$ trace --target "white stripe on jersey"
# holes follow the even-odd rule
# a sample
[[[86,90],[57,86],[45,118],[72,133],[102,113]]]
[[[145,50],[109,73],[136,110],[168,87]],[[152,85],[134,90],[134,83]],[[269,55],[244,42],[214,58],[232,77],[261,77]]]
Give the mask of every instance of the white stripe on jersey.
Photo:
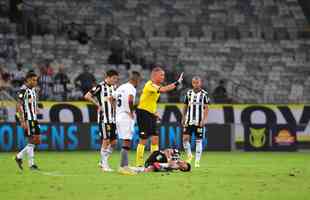
[[[185,120],[185,124],[199,126],[204,117],[204,112],[205,104],[208,104],[209,102],[208,93],[204,90],[202,90],[197,93],[196,93],[191,89],[186,93],[185,100],[185,104],[187,104],[187,111]]]
[[[115,123],[115,111],[110,101],[109,102],[109,98],[114,96],[115,90],[114,86],[112,85],[108,85],[107,83],[103,82],[100,83],[100,84],[95,87],[91,90],[92,95],[96,97],[100,105],[101,105],[102,113],[98,112],[98,122],[109,123]]]
[[[24,112],[24,116],[26,120],[37,120],[37,97],[36,93],[35,88],[29,88],[25,85],[23,85],[20,90],[18,96],[18,97],[22,102],[22,104]]]

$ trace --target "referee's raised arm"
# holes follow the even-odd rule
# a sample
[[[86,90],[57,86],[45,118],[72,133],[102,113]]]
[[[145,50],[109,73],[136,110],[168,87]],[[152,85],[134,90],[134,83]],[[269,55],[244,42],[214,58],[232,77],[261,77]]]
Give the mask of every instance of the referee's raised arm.
[[[182,72],[179,77],[178,80],[173,83],[169,84],[170,85],[163,86],[159,88],[159,92],[162,93],[168,92],[174,90],[178,85],[182,83],[183,79],[183,72]]]

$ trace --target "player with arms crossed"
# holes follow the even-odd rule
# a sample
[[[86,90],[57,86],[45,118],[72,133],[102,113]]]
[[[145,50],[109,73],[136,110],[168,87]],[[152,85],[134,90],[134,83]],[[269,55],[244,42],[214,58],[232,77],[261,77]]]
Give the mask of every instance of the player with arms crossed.
[[[116,102],[116,125],[119,137],[122,141],[121,158],[119,172],[123,174],[131,174],[131,170],[128,166],[128,152],[130,149],[131,142],[133,134],[134,122],[134,105],[136,94],[136,88],[139,84],[141,79],[140,73],[136,71],[132,71],[128,82],[123,84],[118,87],[115,94]]]
[[[35,145],[40,144],[40,130],[39,125],[37,119],[37,96],[35,88],[37,85],[37,80],[38,78],[36,74],[30,71],[25,78],[25,84],[23,85],[18,93],[17,112],[18,120],[20,121],[21,125],[25,132],[25,135],[28,139],[28,144],[16,155],[15,160],[18,166],[22,170],[23,159],[26,154],[28,155],[30,169],[35,170],[39,170],[38,166],[34,162],[34,151]]]
[[[98,117],[99,133],[102,141],[101,152],[101,160],[100,165],[103,171],[108,172],[113,171],[108,164],[108,159],[112,152],[114,145],[115,147],[117,137],[116,133],[115,110],[115,102],[113,97],[115,92],[115,84],[118,82],[119,74],[114,70],[107,71],[105,80],[96,86],[91,89],[90,91],[85,94],[84,98],[89,101],[93,103],[97,106],[98,113]]]
[[[185,150],[187,154],[187,162],[191,162],[193,156],[191,152],[190,137],[193,132],[196,138],[196,150],[195,163],[195,167],[200,167],[200,161],[202,153],[202,140],[204,132],[203,130],[208,116],[208,106],[209,100],[208,93],[202,89],[202,81],[200,77],[196,76],[192,78],[192,88],[186,94],[184,104],[185,104],[183,112],[182,123],[184,128],[183,133],[183,145]]]
[[[158,142],[158,134],[156,128],[156,123],[158,116],[156,112],[157,110],[157,102],[161,93],[169,92],[175,89],[183,80],[183,72],[180,76],[177,81],[171,84],[165,86],[161,86],[165,78],[165,74],[164,70],[160,67],[155,67],[151,73],[151,80],[147,81],[147,82],[144,86],[136,112],[137,116],[137,121],[139,129],[139,135],[140,139],[139,143],[137,147],[136,158],[136,166],[143,166],[144,162],[143,158],[144,154],[145,145],[148,139],[151,135],[151,152],[157,151],[159,149]]]

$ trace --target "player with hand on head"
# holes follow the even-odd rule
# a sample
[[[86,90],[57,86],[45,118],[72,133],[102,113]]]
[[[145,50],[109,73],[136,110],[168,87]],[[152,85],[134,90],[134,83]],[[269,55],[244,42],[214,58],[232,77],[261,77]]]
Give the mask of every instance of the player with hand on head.
[[[133,174],[128,166],[128,152],[130,149],[131,142],[133,134],[134,124],[134,104],[136,96],[136,88],[139,84],[141,80],[141,76],[139,72],[135,71],[132,71],[129,78],[128,82],[123,84],[118,87],[115,94],[116,104],[116,125],[119,138],[122,140],[121,157],[119,172],[122,174]]]
[[[188,157],[186,161],[190,163],[193,157],[191,151],[190,138],[191,134],[195,133],[196,141],[196,150],[195,163],[195,167],[200,167],[200,161],[202,153],[202,140],[204,132],[204,126],[206,122],[208,115],[208,107],[209,101],[208,92],[202,89],[202,81],[200,77],[196,76],[192,78],[192,89],[188,90],[186,94],[184,103],[185,105],[183,111],[182,119],[183,129],[183,145]]]
[[[191,165],[185,161],[180,159],[180,154],[178,150],[176,149],[166,149],[162,151],[155,151],[149,156],[144,165],[144,167],[139,167],[133,168],[134,171],[138,173],[145,172],[168,172],[172,171],[179,170],[183,172],[187,172],[191,171]]]
[[[115,99],[113,98],[115,91],[115,85],[117,84],[119,76],[118,72],[114,70],[110,70],[106,72],[106,76],[103,82],[94,87],[89,91],[85,94],[84,98],[89,101],[93,103],[97,106],[99,131],[100,136],[102,141],[101,152],[101,159],[100,166],[104,172],[108,172],[113,171],[108,164],[108,159],[111,154],[113,149],[116,144],[117,135],[116,132],[115,107]]]
[[[35,170],[39,170],[38,166],[34,162],[34,151],[35,145],[40,144],[40,130],[37,118],[37,113],[38,107],[37,102],[38,96],[37,98],[36,87],[38,82],[38,78],[36,74],[30,71],[25,78],[25,82],[18,93],[17,112],[18,120],[20,121],[21,125],[25,132],[25,135],[28,139],[28,144],[16,155],[15,160],[18,166],[22,170],[23,159],[26,154],[28,155],[30,169]]]
[[[142,166],[144,162],[143,158],[144,154],[145,145],[148,139],[151,135],[151,152],[157,151],[159,149],[158,142],[158,134],[156,128],[156,123],[158,118],[157,111],[157,102],[161,93],[169,92],[175,89],[178,85],[182,83],[183,79],[183,72],[180,76],[177,81],[171,84],[164,86],[160,85],[164,82],[165,76],[165,71],[160,67],[155,67],[151,73],[151,80],[147,81],[147,82],[144,86],[136,112],[137,117],[137,121],[139,129],[139,135],[140,139],[137,147],[136,158],[136,166]]]

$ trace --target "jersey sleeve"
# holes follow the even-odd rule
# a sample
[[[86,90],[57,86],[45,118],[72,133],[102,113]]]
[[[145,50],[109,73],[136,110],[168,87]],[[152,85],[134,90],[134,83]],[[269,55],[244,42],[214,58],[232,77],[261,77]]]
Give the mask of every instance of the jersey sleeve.
[[[101,87],[102,86],[98,85],[94,87],[90,90],[90,92],[93,96],[97,96],[95,95],[99,94],[100,90],[101,92]]]
[[[204,104],[209,104],[210,99],[209,99],[208,95],[205,95],[204,100]]]
[[[24,100],[26,94],[26,90],[20,90],[17,95],[18,99],[22,101]]]
[[[160,88],[161,87],[151,82],[148,82],[145,87],[144,90],[150,92],[154,93],[158,93]]]

